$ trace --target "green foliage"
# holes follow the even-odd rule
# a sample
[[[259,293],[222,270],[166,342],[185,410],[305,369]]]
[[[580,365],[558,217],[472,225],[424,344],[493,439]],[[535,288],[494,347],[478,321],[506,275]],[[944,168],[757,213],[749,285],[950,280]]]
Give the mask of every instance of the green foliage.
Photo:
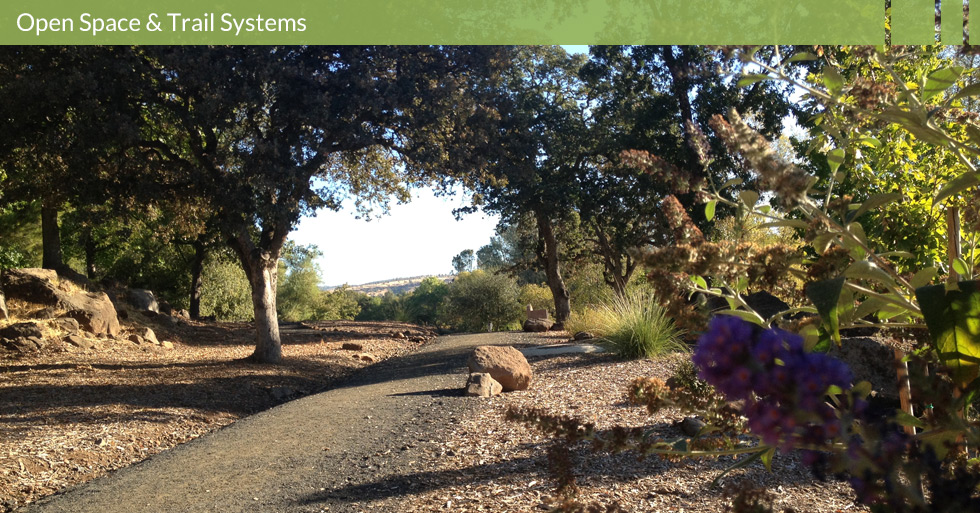
[[[467,249],[460,252],[460,253],[453,257],[452,264],[455,274],[458,274],[474,270],[476,263],[476,259],[474,251],[471,249]]]
[[[493,274],[479,270],[461,273],[450,285],[445,305],[445,322],[457,330],[476,332],[492,330],[499,331],[517,328],[523,313],[523,308],[520,302],[520,290],[513,278],[500,274]]]
[[[434,325],[438,324],[441,312],[440,310],[445,299],[449,294],[449,286],[439,278],[429,276],[424,279],[417,288],[403,298],[402,302],[407,319],[411,322],[424,325]]]
[[[277,292],[277,311],[281,318],[290,321],[312,320],[319,319],[318,313],[329,313],[317,311],[324,308],[321,304],[323,292],[319,288],[320,280],[320,270],[313,260],[321,254],[315,246],[304,247],[288,242],[283,249],[283,254],[279,269],[279,280]]]
[[[346,285],[329,292],[320,291],[311,319],[316,320],[354,320],[361,314],[361,306],[359,299],[360,294],[350,289]]]
[[[553,294],[548,286],[541,284],[525,284],[520,287],[519,302],[525,309],[527,305],[533,305],[535,309],[548,309],[553,315],[554,305]]]
[[[591,332],[620,356],[626,358],[648,358],[670,352],[684,350],[686,346],[680,341],[681,334],[674,325],[673,320],[667,317],[664,310],[653,295],[639,291],[633,291],[622,297],[616,296],[611,304],[597,307],[582,315],[579,324],[573,324],[574,329]]]
[[[228,321],[247,321],[253,319],[253,311],[250,286],[240,264],[235,257],[226,252],[214,252],[206,261],[203,274],[201,316],[214,316],[217,320]]]
[[[403,298],[388,291],[382,296],[369,296],[363,293],[356,296],[357,303],[360,308],[360,312],[355,316],[355,320],[360,321],[370,321],[401,320],[407,317],[403,304]]]

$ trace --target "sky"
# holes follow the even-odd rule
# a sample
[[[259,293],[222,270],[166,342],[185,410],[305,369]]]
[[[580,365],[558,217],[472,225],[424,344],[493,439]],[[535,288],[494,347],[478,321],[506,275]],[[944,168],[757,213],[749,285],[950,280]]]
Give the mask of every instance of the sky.
[[[436,198],[431,189],[414,190],[412,201],[404,205],[393,205],[388,215],[370,220],[356,219],[354,209],[349,205],[337,212],[321,211],[314,217],[304,217],[289,238],[295,243],[303,245],[315,244],[324,255],[317,260],[324,286],[355,285],[396,278],[428,275],[449,274],[452,270],[452,257],[467,249],[476,250],[489,243],[500,217],[479,212],[466,215],[458,222],[452,213],[453,209],[469,205],[469,197],[460,191],[454,196]],[[588,45],[563,45],[571,53],[588,53]]]
[[[499,218],[479,212],[466,215],[458,222],[452,213],[453,209],[469,205],[469,196],[461,192],[449,197],[436,197],[430,188],[414,189],[412,201],[406,204],[392,205],[389,214],[369,220],[356,219],[354,209],[349,206],[337,212],[321,211],[314,217],[303,217],[298,227],[290,236],[290,240],[302,245],[315,244],[324,255],[317,261],[321,271],[322,286],[355,285],[395,278],[452,273],[452,257],[466,249],[476,250],[489,243]]]

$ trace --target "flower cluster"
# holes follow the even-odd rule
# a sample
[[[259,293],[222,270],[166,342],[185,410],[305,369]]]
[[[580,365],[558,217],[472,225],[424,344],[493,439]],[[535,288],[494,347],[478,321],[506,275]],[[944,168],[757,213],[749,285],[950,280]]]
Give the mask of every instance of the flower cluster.
[[[716,316],[700,339],[692,359],[700,371],[699,377],[715,387],[731,401],[744,401],[742,413],[747,417],[749,428],[767,444],[787,450],[796,447],[819,446],[841,434],[842,426],[835,409],[825,402],[830,386],[836,386],[843,390],[851,388],[852,374],[843,362],[821,353],[807,353],[799,336],[777,329],[764,329],[736,317]]]

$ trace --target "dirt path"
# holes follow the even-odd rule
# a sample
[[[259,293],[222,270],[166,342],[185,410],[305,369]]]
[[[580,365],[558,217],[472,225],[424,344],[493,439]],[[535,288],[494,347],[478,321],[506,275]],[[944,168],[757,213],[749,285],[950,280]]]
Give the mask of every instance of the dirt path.
[[[448,427],[480,406],[480,399],[462,396],[466,375],[465,360],[473,346],[484,344],[511,344],[534,341],[523,334],[504,333],[441,337],[412,355],[388,360],[368,368],[334,390],[300,399],[242,420],[222,430],[23,509],[18,511],[122,512],[277,511],[304,512],[400,511],[398,504],[414,494],[440,486],[454,477],[427,471],[433,458],[445,457],[439,451]]]

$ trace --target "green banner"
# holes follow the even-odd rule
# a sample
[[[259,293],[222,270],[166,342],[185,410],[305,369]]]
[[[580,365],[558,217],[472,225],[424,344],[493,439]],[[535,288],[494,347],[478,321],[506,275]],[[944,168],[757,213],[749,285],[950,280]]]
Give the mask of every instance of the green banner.
[[[6,0],[0,8],[0,44],[435,44],[717,44],[740,45],[767,44],[883,44],[885,31],[884,0],[476,0],[374,0],[272,1],[239,0],[235,2],[178,0],[155,2],[150,6],[113,1],[57,0]]]

